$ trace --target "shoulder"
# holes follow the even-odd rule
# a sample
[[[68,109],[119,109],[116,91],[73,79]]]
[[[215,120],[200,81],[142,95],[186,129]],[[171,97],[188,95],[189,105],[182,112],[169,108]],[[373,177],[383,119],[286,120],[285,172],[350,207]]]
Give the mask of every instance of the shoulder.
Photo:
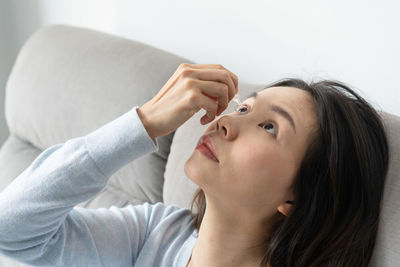
[[[128,207],[139,217],[142,217],[146,224],[146,235],[151,235],[162,236],[166,233],[173,235],[182,235],[187,236],[195,230],[194,217],[192,214],[190,209],[183,208],[173,205],[167,205],[161,202],[151,204],[146,202],[142,204]],[[136,214],[139,210],[140,214]]]
[[[190,210],[186,208],[182,208],[174,205],[167,205],[161,202],[153,203],[154,204],[146,202],[144,203],[139,205],[143,211],[148,213],[146,214],[150,216],[151,217],[160,217],[164,218],[169,217],[191,217],[192,215]]]
[[[191,223],[194,217],[192,214],[190,209],[184,208],[179,207],[174,205],[167,205],[161,202],[151,203],[146,202],[138,205],[131,205],[126,207],[134,213],[139,213],[146,218],[149,227],[152,228],[157,224],[163,222],[171,224],[174,223]]]

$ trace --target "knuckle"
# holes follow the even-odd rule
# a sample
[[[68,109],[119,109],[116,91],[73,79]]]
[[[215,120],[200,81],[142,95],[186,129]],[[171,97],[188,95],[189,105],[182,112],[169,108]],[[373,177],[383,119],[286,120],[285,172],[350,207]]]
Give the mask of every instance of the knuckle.
[[[186,77],[187,77],[194,72],[193,71],[192,69],[184,68],[183,68],[181,72],[181,76]]]
[[[179,65],[180,70],[181,69],[185,68],[189,66],[189,64],[185,63],[183,63]]]
[[[225,85],[224,88],[223,86],[220,92],[221,93],[218,98],[218,101],[222,103],[223,102],[227,102],[228,94],[228,89]]]
[[[225,91],[224,92],[224,93],[228,92],[229,88],[230,87],[226,84],[221,84],[221,90]]]
[[[216,67],[219,69],[224,69],[224,68],[221,64],[217,64]]]
[[[224,109],[228,107],[228,103],[229,102],[225,101],[221,103],[221,105]]]
[[[222,84],[221,87],[222,92],[222,96],[221,98],[224,104],[228,102],[228,100],[229,86],[226,84]]]
[[[225,77],[226,81],[229,81],[231,77],[229,73],[227,72],[224,73],[224,79]]]
[[[195,104],[197,107],[197,105],[199,101],[199,96],[196,92],[195,90],[189,90],[188,94],[188,98],[189,102]]]
[[[186,79],[185,79],[184,83],[186,87],[193,87],[195,82],[194,79],[188,78]]]

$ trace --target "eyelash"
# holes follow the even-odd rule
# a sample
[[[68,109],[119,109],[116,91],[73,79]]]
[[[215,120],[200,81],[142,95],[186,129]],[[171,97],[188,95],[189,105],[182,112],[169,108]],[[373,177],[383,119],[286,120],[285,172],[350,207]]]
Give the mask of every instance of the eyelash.
[[[238,110],[243,107],[246,107],[247,109],[249,108],[247,104],[237,104],[237,108],[236,106],[235,111],[241,113]],[[263,125],[272,124],[275,129],[275,134],[271,133],[269,133],[275,137],[277,136],[277,130],[276,130],[277,128],[275,124],[276,123],[266,122],[268,123],[263,123]]]

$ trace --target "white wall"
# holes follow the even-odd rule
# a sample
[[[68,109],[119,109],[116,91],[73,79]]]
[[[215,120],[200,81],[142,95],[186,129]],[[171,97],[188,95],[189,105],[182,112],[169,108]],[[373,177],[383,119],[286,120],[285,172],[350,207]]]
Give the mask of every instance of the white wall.
[[[240,80],[253,83],[268,83],[284,77],[300,77],[308,81],[324,78],[336,79],[346,83],[354,88],[377,108],[400,116],[400,85],[396,80],[400,75],[399,65],[400,59],[400,36],[399,32],[400,18],[397,14],[400,7],[399,1],[382,0],[378,1],[350,1],[346,0],[328,1],[319,0],[303,1],[283,1],[251,0],[247,1],[219,0],[220,1],[204,0],[187,1],[181,0],[112,1],[86,0],[3,0],[1,5],[7,7],[9,15],[5,25],[6,33],[0,39],[9,38],[7,46],[0,46],[1,68],[3,75],[11,68],[10,62],[2,59],[6,53],[14,61],[17,52],[23,43],[35,29],[48,24],[61,23],[92,28],[140,41],[185,57],[198,63],[220,63],[239,76]],[[1,129],[1,133],[4,139],[5,130]],[[3,112],[0,120],[4,120]]]

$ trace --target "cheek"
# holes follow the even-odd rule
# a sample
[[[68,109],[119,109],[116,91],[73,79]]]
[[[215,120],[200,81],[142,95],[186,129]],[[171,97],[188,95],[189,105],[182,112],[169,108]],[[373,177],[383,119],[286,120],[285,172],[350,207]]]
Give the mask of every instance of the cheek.
[[[230,173],[227,173],[226,178],[232,186],[231,189],[236,196],[241,195],[242,201],[247,197],[249,197],[255,201],[265,200],[265,196],[270,200],[271,197],[284,190],[289,182],[292,167],[285,158],[283,154],[279,153],[278,148],[271,145],[267,146],[268,145],[261,146],[259,143],[237,148],[234,156],[232,154],[232,159]]]
[[[283,159],[276,148],[272,146],[260,145],[260,143],[256,143],[238,148],[233,158],[234,160],[233,165],[238,172],[249,175],[250,177],[255,175],[258,176],[273,175],[277,175],[277,171],[282,163]]]
[[[255,161],[259,160],[261,153],[262,155],[262,151],[259,147],[252,145],[248,145],[237,148],[235,152],[234,150],[233,160],[236,162],[234,163],[241,166],[241,168],[242,168],[246,166],[250,166],[255,163]]]

